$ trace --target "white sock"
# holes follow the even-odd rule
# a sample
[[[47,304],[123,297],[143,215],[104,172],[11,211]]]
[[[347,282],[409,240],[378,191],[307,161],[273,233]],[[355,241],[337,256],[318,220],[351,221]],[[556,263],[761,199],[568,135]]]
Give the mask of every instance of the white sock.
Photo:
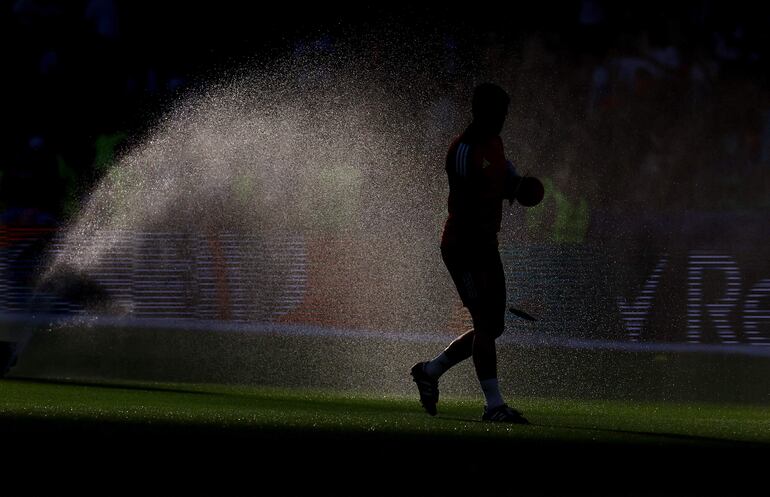
[[[486,400],[487,408],[492,409],[504,404],[504,402],[500,392],[497,378],[491,378],[480,382]]]
[[[428,362],[424,365],[424,372],[434,379],[437,379],[453,365],[452,361],[448,358],[444,352],[443,352],[432,360]]]

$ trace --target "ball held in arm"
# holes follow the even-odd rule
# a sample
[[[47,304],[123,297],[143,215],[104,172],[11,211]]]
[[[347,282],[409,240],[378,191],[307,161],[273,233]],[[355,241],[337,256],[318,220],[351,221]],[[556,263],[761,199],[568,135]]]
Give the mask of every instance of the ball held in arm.
[[[544,186],[537,178],[525,175],[520,177],[515,168],[511,162],[507,160],[507,171],[504,188],[504,198],[508,199],[511,205],[515,199],[521,205],[525,207],[531,207],[535,206],[541,202],[544,196]]]

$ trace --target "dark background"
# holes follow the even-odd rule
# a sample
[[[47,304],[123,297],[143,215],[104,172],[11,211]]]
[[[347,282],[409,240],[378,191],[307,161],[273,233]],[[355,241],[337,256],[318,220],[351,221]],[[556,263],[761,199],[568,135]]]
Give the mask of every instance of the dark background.
[[[234,2],[71,1],[20,0],[4,2],[0,14],[4,81],[4,129],[0,162],[0,207],[4,224],[56,224],[72,214],[113,156],[158,117],[180,91],[239,65],[264,63],[287,54],[331,50],[340,43],[357,44],[372,52],[395,52],[419,45],[423,53],[452,57],[453,65],[441,77],[461,81],[482,77],[480,61],[495,57],[519,72],[540,71],[529,86],[524,82],[514,89],[512,127],[524,116],[538,123],[554,143],[536,143],[541,165],[559,162],[553,153],[565,139],[565,123],[580,123],[593,140],[583,145],[595,154],[580,165],[556,171],[561,190],[581,182],[574,177],[591,176],[590,188],[599,205],[622,204],[629,210],[644,205],[715,210],[769,207],[766,167],[770,164],[770,121],[768,91],[768,15],[750,2],[604,2],[600,1],[518,2],[502,7],[413,7],[395,4],[337,6],[284,3],[263,7]]]

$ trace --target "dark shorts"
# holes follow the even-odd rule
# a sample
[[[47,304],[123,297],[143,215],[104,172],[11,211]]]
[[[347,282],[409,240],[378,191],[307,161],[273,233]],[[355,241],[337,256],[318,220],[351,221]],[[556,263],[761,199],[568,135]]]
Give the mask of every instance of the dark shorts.
[[[497,337],[503,333],[505,317],[506,297],[505,275],[497,246],[466,246],[455,244],[441,244],[442,258],[455,284],[463,304],[470,312],[476,332],[487,333]]]

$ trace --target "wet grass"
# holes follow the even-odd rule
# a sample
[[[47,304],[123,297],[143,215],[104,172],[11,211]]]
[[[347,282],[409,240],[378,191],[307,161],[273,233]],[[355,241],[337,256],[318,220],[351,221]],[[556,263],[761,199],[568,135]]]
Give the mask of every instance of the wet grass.
[[[364,484],[368,493],[395,493],[421,472],[413,462],[427,456],[423,466],[444,483],[417,481],[421,492],[447,493],[473,491],[472,478],[452,481],[453,470],[478,476],[489,471],[499,475],[483,490],[502,494],[508,490],[565,493],[594,492],[601,484],[580,485],[580,474],[606,473],[599,482],[611,482],[628,470],[636,483],[625,489],[680,494],[696,489],[700,495],[721,485],[646,487],[639,475],[675,470],[670,475],[686,475],[691,466],[709,478],[708,468],[715,463],[721,474],[732,464],[744,472],[743,485],[751,483],[749,467],[770,455],[770,413],[757,406],[658,403],[528,398],[515,403],[533,423],[528,426],[481,423],[479,399],[441,399],[439,417],[426,416],[414,398],[236,386],[15,379],[0,381],[0,433],[11,451],[4,462],[22,472],[46,468],[64,478],[71,472],[92,468],[100,475],[135,475],[109,493],[138,492],[131,484],[151,475],[161,493],[241,493],[269,489],[271,493],[306,493],[308,489],[326,488],[343,493],[360,493]],[[47,491],[46,480],[17,479],[19,493]],[[561,478],[540,480],[533,475],[545,468],[552,468],[560,475],[579,479],[568,485]],[[78,480],[76,491],[89,493],[88,480]]]
[[[226,430],[310,429],[351,432],[381,432],[389,435],[406,434],[511,440],[526,438],[617,442],[636,441],[668,444],[672,439],[697,444],[709,442],[770,444],[770,413],[766,408],[755,406],[653,403],[631,403],[612,401],[549,399],[518,399],[516,405],[531,420],[532,426],[509,426],[480,422],[480,400],[442,398],[439,415],[433,418],[424,413],[414,398],[352,394],[342,392],[208,385],[102,382],[76,382],[56,380],[5,380],[0,383],[0,420],[6,423],[25,418],[107,424],[112,423],[167,423],[181,426],[214,427]]]

